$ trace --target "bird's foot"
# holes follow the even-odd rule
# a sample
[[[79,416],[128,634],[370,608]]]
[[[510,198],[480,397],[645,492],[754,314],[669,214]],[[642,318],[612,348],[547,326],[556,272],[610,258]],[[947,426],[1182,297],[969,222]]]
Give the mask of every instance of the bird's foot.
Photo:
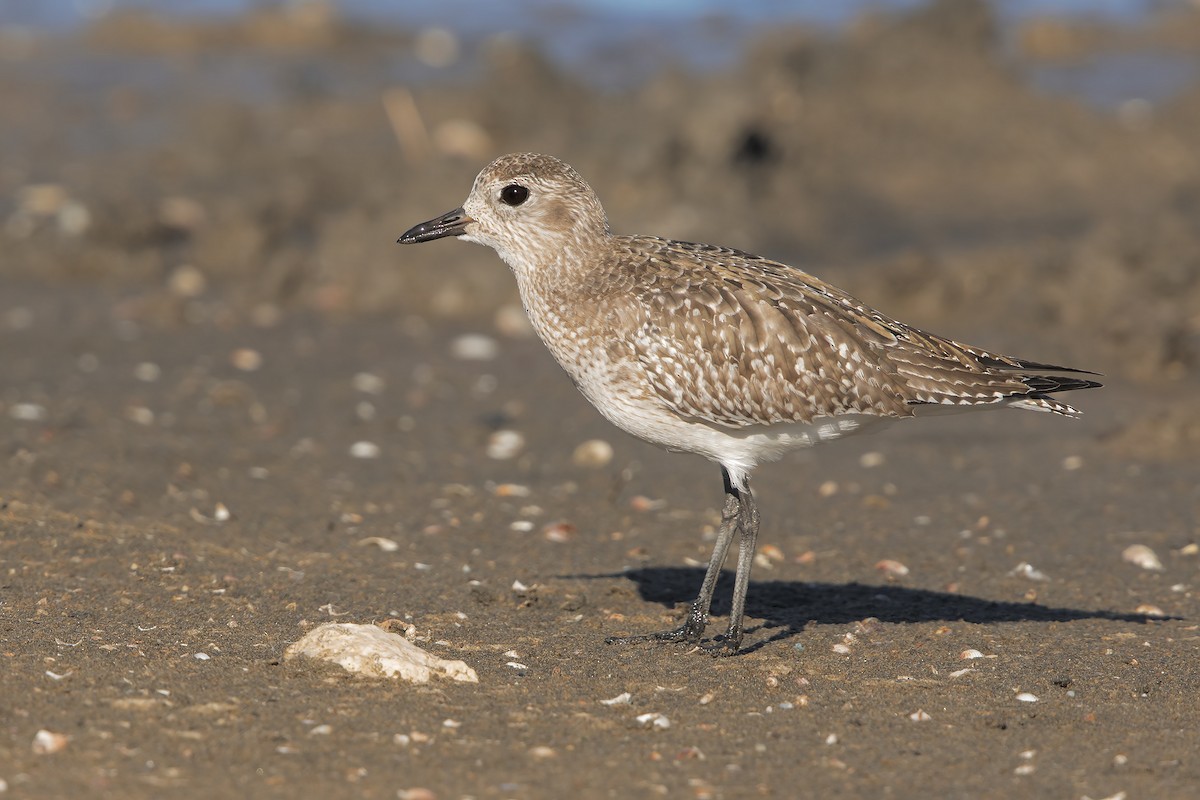
[[[715,637],[707,643],[700,645],[700,649],[714,657],[726,657],[736,655],[739,651],[742,639],[742,631],[732,629],[723,634]]]
[[[631,644],[651,641],[697,643],[701,640],[706,624],[693,615],[681,626],[675,629],[638,635],[614,637],[607,637],[604,641],[608,644]]]
[[[733,656],[739,653],[740,643],[727,639],[723,636],[719,636],[710,641],[699,646],[702,651],[715,658]]]

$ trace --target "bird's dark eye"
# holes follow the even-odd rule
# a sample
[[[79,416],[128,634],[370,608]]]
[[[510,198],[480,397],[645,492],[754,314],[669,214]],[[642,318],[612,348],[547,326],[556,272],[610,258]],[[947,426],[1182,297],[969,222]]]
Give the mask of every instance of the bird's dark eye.
[[[529,190],[525,187],[518,184],[511,184],[504,187],[500,193],[500,200],[506,204],[514,207],[522,204],[529,197]]]

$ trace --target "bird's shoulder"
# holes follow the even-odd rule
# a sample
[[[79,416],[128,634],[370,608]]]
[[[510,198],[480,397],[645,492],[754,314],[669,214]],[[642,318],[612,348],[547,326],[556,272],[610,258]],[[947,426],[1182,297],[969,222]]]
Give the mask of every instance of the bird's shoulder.
[[[904,327],[802,270],[735,249],[649,237],[630,237],[620,240],[614,265],[619,267],[622,296],[614,304],[623,318],[621,344],[644,369],[647,379],[662,400],[677,413],[724,425],[740,426],[789,420],[806,421],[819,416],[860,411],[889,416],[905,413],[902,392],[882,351],[907,333]]]
[[[909,328],[870,307],[843,291],[796,267],[733,248],[645,236],[615,237],[614,256],[607,267],[608,282],[618,286],[620,293],[662,323],[686,323],[690,325],[729,324],[731,316],[771,314],[775,323],[785,322],[792,327],[821,329],[836,320],[841,328],[849,326],[857,335],[880,344],[889,344],[911,332]],[[776,317],[773,312],[782,312],[782,318]]]

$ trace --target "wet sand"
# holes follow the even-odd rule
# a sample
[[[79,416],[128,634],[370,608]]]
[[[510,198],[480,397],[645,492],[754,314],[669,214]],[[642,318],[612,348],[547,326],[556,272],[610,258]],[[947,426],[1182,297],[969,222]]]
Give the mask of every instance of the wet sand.
[[[1197,457],[1197,148],[1195,89],[1139,121],[1032,91],[981,38],[978,18],[943,11],[861,26],[840,39],[782,33],[723,75],[667,75],[622,97],[590,89],[518,46],[488,80],[411,90],[431,139],[426,159],[404,150],[376,92],[297,87],[268,101],[213,95],[185,76],[207,53],[139,55],[165,67],[174,100],[124,85],[83,96],[69,72],[46,71],[64,92],[38,105],[31,71],[8,62],[5,106],[22,112],[6,134],[4,259],[0,272],[0,657],[6,665],[0,716],[0,779],[11,797],[654,797],[1194,797],[1198,791],[1200,461]],[[765,520],[749,599],[746,653],[718,661],[677,646],[606,647],[604,636],[673,626],[699,586],[721,500],[718,469],[698,458],[659,452],[612,429],[590,408],[515,315],[511,275],[489,251],[454,242],[402,250],[391,243],[406,226],[460,203],[476,170],[491,154],[545,148],[578,163],[612,212],[614,227],[737,245],[797,262],[909,322],[984,346],[1106,372],[1106,387],[1077,395],[1080,422],[1009,410],[912,422],[760,469],[754,483]],[[423,648],[472,665],[481,682],[400,686],[281,656],[286,646],[323,621],[411,623]],[[299,48],[331,69],[370,75],[372,53],[407,41],[342,32]],[[437,125],[469,116],[487,133],[486,153],[446,153]],[[77,59],[133,58],[136,41],[89,32]],[[573,451],[594,438],[611,444],[612,460],[592,465]],[[1122,557],[1133,544],[1151,548],[1162,569],[1146,569]],[[512,458],[494,458],[497,431],[521,434]],[[24,65],[72,64],[57,43]],[[487,336],[481,359],[463,358],[466,334]],[[719,125],[678,113],[709,102]],[[287,48],[256,56],[290,71]],[[70,132],[96,115],[88,147]],[[771,147],[744,147],[752,123]],[[728,613],[729,573],[714,610]],[[62,191],[32,196],[26,187],[51,183]],[[548,125],[540,107],[568,108]]]

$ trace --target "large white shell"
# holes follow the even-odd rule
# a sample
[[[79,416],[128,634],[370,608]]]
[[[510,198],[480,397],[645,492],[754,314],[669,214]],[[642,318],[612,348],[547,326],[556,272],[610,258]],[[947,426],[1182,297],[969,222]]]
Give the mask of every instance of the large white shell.
[[[395,678],[413,683],[427,683],[435,674],[458,681],[479,682],[476,672],[460,660],[444,660],[428,653],[397,634],[387,632],[377,626],[347,623],[328,623],[315,628],[285,651],[286,660],[303,656],[334,662],[351,672],[371,677]]]

